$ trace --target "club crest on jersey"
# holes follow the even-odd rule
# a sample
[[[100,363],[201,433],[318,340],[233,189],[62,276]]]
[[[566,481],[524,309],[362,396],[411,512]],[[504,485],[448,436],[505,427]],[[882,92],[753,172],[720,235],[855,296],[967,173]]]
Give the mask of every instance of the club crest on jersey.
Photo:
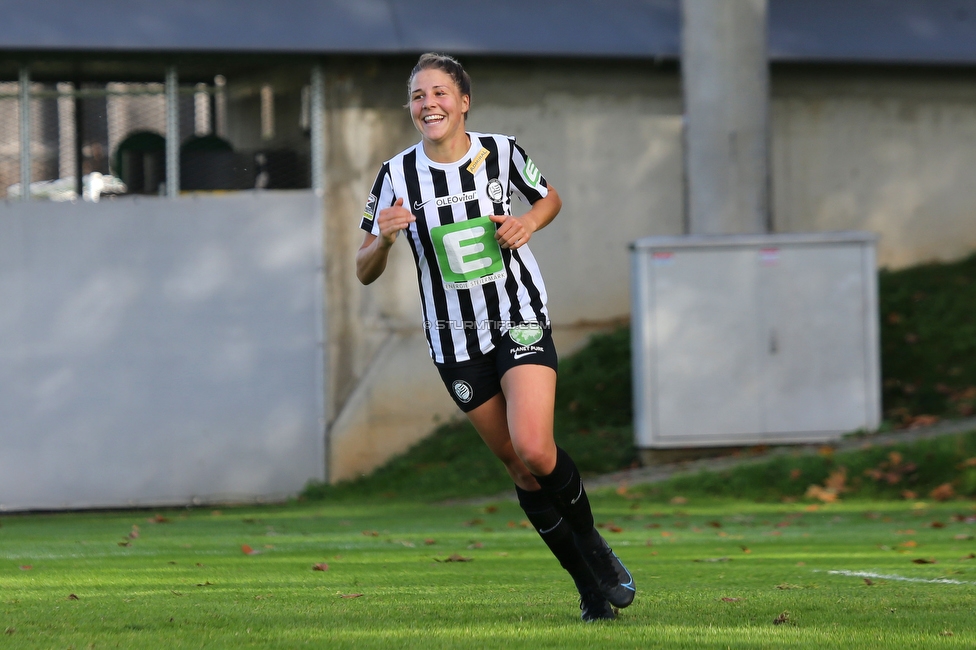
[[[489,180],[486,188],[487,194],[493,203],[502,203],[504,199],[504,189],[500,181],[496,178]]]
[[[463,403],[469,403],[473,397],[473,389],[470,384],[462,380],[457,380],[452,383],[452,389],[459,400]]]

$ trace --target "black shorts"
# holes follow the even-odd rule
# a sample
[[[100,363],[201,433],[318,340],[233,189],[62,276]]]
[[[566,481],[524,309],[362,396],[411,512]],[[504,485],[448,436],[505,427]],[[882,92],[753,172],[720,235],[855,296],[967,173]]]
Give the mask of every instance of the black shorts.
[[[558,371],[558,360],[550,329],[540,327],[541,337],[536,340],[534,334],[519,336],[524,330],[514,328],[499,338],[495,348],[483,356],[467,361],[451,364],[435,364],[453,399],[463,412],[469,412],[501,392],[500,378],[511,368],[522,365],[543,365]]]

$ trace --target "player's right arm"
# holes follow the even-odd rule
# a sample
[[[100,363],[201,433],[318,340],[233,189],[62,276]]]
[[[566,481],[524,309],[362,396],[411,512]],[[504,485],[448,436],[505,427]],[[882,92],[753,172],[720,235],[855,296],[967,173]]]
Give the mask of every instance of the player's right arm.
[[[394,204],[388,208],[382,209],[377,217],[377,223],[379,234],[367,233],[357,255],[356,262],[357,276],[362,284],[367,285],[376,280],[385,271],[390,249],[395,241],[399,231],[406,229],[417,219],[409,210],[403,207],[403,198],[398,198]]]

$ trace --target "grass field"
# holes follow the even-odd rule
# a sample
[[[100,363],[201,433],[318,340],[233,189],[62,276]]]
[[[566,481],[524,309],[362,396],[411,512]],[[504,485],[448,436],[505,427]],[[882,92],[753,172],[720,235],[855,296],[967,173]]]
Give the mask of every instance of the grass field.
[[[976,643],[976,513],[971,502],[862,501],[827,504],[769,504],[701,498],[678,505],[635,498],[621,489],[600,492],[592,499],[604,533],[635,574],[639,597],[615,622],[580,623],[574,589],[512,501],[501,500],[491,505],[432,505],[404,502],[322,503],[235,509],[5,516],[0,525],[0,648],[288,648],[301,646],[339,648],[546,648],[973,647]]]

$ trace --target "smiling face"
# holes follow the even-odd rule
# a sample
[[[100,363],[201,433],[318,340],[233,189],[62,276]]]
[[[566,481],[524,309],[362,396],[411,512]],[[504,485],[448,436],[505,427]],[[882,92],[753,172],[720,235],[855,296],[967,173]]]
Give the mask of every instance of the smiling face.
[[[426,153],[439,152],[450,154],[457,152],[463,155],[468,147],[468,142],[464,127],[464,114],[468,111],[470,104],[470,97],[461,93],[451,76],[442,70],[435,68],[429,68],[416,73],[411,81],[410,90],[410,111],[414,124],[423,137]],[[451,162],[456,159],[442,161]]]

